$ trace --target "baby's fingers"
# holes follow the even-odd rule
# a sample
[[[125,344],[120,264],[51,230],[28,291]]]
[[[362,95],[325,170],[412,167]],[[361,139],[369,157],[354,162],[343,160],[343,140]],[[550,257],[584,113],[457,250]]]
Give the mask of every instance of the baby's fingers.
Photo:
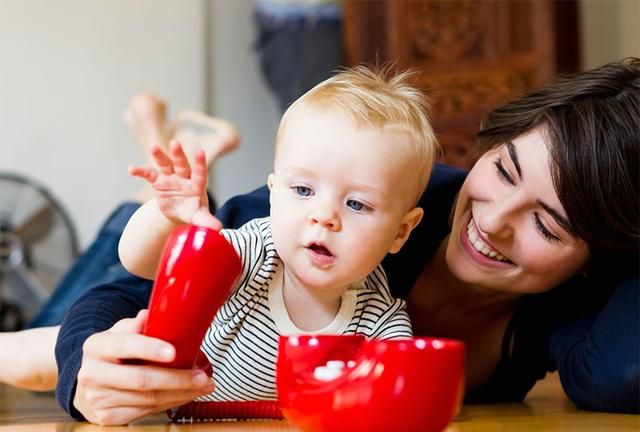
[[[158,171],[151,167],[133,166],[129,166],[128,171],[130,175],[142,178],[151,183],[155,182],[158,176]]]
[[[206,191],[208,179],[207,180],[208,174],[205,154],[202,148],[196,152],[193,171],[192,180],[197,189],[201,191]]]
[[[172,141],[170,144],[171,156],[173,160],[173,168],[176,174],[184,178],[191,178],[191,167],[184,151],[180,142],[176,141]]]
[[[174,164],[171,158],[164,153],[158,146],[150,146],[150,152],[160,171],[162,173],[166,175],[170,175],[174,173]]]

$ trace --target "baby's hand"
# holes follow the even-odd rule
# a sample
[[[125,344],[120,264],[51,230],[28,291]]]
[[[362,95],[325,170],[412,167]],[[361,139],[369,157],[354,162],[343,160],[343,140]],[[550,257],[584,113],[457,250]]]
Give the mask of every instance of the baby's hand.
[[[207,182],[207,169],[204,151],[200,150],[196,153],[194,164],[192,168],[179,142],[174,140],[170,144],[170,155],[165,154],[159,147],[154,146],[149,150],[159,168],[134,166],[129,167],[129,174],[145,179],[152,187],[156,193],[158,207],[167,218],[177,223],[191,223],[210,227],[216,229],[220,229],[222,224],[208,211],[208,199],[206,194]]]

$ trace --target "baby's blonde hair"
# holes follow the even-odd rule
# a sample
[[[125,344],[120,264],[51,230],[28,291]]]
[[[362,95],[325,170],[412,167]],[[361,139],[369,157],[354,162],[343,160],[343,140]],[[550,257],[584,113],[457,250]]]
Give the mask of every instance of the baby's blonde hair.
[[[353,68],[345,69],[334,76],[318,84],[294,102],[287,110],[281,120],[276,139],[276,147],[293,114],[304,107],[337,109],[349,116],[357,127],[383,128],[389,126],[397,128],[408,135],[411,145],[408,150],[415,154],[417,181],[415,203],[419,199],[427,184],[434,163],[440,149],[428,116],[429,106],[425,95],[417,88],[408,84],[408,79],[413,73],[405,72],[395,75],[389,67],[375,70],[362,66]]]

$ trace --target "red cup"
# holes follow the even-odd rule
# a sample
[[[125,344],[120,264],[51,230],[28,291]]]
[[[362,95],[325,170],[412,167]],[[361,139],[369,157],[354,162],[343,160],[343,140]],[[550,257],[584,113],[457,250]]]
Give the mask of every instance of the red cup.
[[[162,339],[173,344],[176,350],[176,359],[170,363],[162,363],[161,366],[177,368],[192,368],[199,354],[201,342],[216,313],[228,296],[241,272],[241,261],[235,250],[219,232],[208,228],[191,225],[185,225],[175,229],[166,241],[161,258],[149,305],[149,316],[142,334]]]
[[[427,432],[439,432],[445,428],[457,411],[464,390],[464,344],[460,341],[431,338],[417,338],[393,341],[357,341],[351,336],[324,336],[286,337],[280,338],[277,368],[277,387],[279,400],[284,416],[303,431],[342,431],[365,430],[369,431],[416,430]],[[336,377],[324,381],[311,372],[318,366],[323,366],[330,360],[340,360],[346,363]]]

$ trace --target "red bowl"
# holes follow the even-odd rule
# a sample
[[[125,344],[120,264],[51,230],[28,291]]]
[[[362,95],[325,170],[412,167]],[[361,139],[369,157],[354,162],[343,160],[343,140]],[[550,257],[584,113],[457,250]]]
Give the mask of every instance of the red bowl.
[[[277,388],[279,401],[285,418],[305,431],[342,431],[365,430],[370,431],[413,430],[438,432],[444,429],[456,413],[464,391],[464,344],[460,341],[435,338],[414,338],[394,341],[366,340],[360,336],[284,336],[280,337],[277,367]],[[325,366],[330,361],[341,361],[346,364],[341,368]]]

